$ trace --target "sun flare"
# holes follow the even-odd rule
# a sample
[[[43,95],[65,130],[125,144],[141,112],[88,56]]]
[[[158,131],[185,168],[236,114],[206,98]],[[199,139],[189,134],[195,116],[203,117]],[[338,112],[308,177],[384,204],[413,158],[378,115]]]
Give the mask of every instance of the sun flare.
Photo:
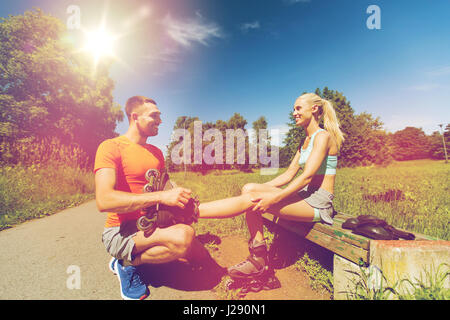
[[[104,63],[108,65],[112,62],[117,63],[129,71],[135,71],[124,59],[123,55],[126,54],[133,45],[128,37],[134,33],[137,25],[150,14],[150,8],[147,6],[142,7],[133,15],[128,18],[124,18],[125,22],[121,23],[116,22],[112,28],[108,28],[107,18],[108,2],[105,7],[97,24],[90,27],[80,26],[81,36],[78,43],[77,48],[74,53],[81,54],[93,60],[86,60],[92,63],[92,74],[96,74],[100,66]]]
[[[95,57],[110,56],[114,54],[114,44],[115,40],[113,36],[106,31],[101,29],[89,32],[88,32],[86,36],[85,50],[90,53]]]
[[[116,37],[103,28],[99,28],[99,29],[85,32],[85,43],[82,51],[86,52],[92,55],[94,59],[94,65],[96,68],[101,58],[110,58],[115,56],[114,49]]]

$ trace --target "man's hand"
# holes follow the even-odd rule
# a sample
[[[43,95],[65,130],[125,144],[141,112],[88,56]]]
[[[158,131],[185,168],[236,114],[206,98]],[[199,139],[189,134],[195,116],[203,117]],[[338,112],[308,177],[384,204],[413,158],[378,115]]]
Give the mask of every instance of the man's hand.
[[[169,206],[175,206],[179,207],[183,209],[188,202],[191,197],[191,190],[189,189],[184,188],[180,187],[178,187],[165,191],[161,191],[161,194],[160,203]]]

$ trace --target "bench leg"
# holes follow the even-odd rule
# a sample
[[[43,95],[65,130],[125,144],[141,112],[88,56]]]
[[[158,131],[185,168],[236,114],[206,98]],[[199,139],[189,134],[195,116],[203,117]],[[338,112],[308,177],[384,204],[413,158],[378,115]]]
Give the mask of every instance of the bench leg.
[[[358,281],[358,274],[360,274],[360,267],[356,264],[340,256],[335,254],[333,261],[333,281],[334,293],[333,295],[335,300],[346,300],[350,298],[351,293],[354,289],[355,285],[354,286],[355,281]]]
[[[334,280],[334,300],[356,299],[356,284],[360,285],[360,292],[364,298],[371,298],[375,295],[387,299],[398,299],[398,295],[405,295],[414,291],[411,284],[420,281],[426,284],[430,277],[435,278],[450,272],[450,241],[409,241],[401,240],[397,241],[370,241],[370,266],[362,267],[338,255],[334,255],[334,266],[333,270]],[[441,286],[446,289],[450,289],[450,277],[446,277]],[[392,288],[395,293],[385,288]]]
[[[371,265],[376,266],[383,271],[383,286],[393,287],[399,295],[412,294],[414,290],[413,286],[418,287],[419,282],[426,286],[430,286],[430,280],[440,278],[450,271],[450,241],[436,240],[438,241],[408,241],[404,240],[392,241],[378,240],[380,241],[371,241],[370,248],[371,255],[370,260]],[[438,285],[442,289],[450,289],[450,277],[448,276]]]
[[[334,300],[340,300],[357,299],[358,294],[365,296],[366,290],[374,291],[375,290],[379,290],[383,284],[381,271],[377,266],[372,264],[366,267],[362,267],[355,263],[340,256],[335,254],[334,257],[334,264],[333,271],[334,281],[333,285],[334,289]]]

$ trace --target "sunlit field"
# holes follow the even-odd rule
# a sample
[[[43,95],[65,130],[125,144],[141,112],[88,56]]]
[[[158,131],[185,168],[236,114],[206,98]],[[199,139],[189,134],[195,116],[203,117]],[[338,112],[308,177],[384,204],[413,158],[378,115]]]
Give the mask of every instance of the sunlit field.
[[[450,166],[442,161],[420,160],[416,161],[397,162],[388,167],[371,167],[343,168],[337,171],[334,206],[337,211],[353,215],[375,215],[384,219],[389,223],[397,227],[421,233],[446,240],[450,240],[449,225],[450,218],[449,187]],[[172,173],[171,177],[179,184],[192,189],[202,202],[239,195],[242,187],[245,183],[252,182],[263,183],[274,177],[260,175],[257,169],[253,173],[242,173],[238,171],[212,172],[204,176],[198,173],[182,172]],[[202,232],[211,232],[228,233],[245,232],[245,219],[241,216],[230,219],[220,220],[205,220],[199,222],[197,228]]]
[[[442,161],[422,160],[418,161],[397,162],[388,167],[364,167],[339,169],[336,177],[335,198],[334,204],[337,211],[353,215],[369,214],[378,216],[395,226],[446,240],[450,240],[449,225],[450,218],[449,187],[450,166]],[[56,165],[23,167],[4,167],[0,169],[0,230],[26,220],[51,214],[94,198],[94,180],[92,172],[62,166]],[[171,172],[171,178],[179,185],[191,188],[194,194],[203,202],[239,195],[243,186],[250,182],[262,183],[271,180],[273,176],[260,175],[258,169],[249,174],[232,170],[228,171],[212,171],[205,175],[191,172]],[[229,219],[215,220],[201,220],[196,225],[197,233],[209,232],[220,235],[240,233],[244,235],[247,233],[244,215]]]

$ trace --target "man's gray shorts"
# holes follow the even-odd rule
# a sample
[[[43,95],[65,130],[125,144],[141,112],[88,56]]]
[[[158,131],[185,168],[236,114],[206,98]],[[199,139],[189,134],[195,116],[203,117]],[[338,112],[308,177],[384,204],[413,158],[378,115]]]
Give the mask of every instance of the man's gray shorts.
[[[131,220],[124,223],[120,226],[114,227],[104,228],[104,231],[102,235],[102,241],[105,246],[108,253],[112,256],[120,260],[121,259],[132,261],[134,257],[133,258],[132,252],[135,245],[133,238],[138,231],[135,220]]]
[[[305,188],[299,191],[298,195],[304,199],[310,206],[314,208],[315,214],[320,214],[320,220],[328,224],[333,225],[333,216],[334,212],[332,200],[334,199],[334,195],[322,188],[316,189],[305,187]]]

